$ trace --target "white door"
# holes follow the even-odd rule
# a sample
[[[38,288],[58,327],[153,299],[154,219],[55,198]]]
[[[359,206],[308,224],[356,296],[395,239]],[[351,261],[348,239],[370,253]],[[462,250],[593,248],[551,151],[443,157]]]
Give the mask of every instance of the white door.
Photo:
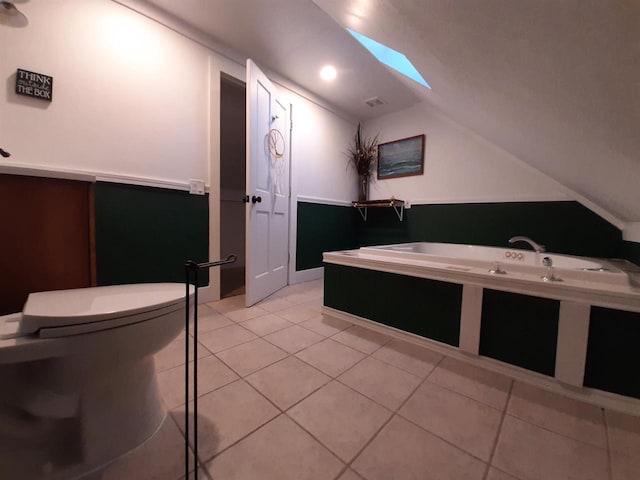
[[[287,105],[278,100],[276,88],[251,60],[247,60],[247,120],[247,183],[248,207],[246,235],[246,306],[250,306],[287,285],[288,259],[289,169],[289,126]]]

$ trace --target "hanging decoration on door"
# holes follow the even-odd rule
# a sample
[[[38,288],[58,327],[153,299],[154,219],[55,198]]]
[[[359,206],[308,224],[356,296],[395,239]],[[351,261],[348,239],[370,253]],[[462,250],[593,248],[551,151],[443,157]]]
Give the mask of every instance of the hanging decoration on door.
[[[284,156],[285,150],[285,140],[283,134],[276,128],[270,130],[266,137],[266,141],[271,160],[271,170],[274,189],[276,194],[283,194],[282,187],[284,181],[285,167],[285,160]]]

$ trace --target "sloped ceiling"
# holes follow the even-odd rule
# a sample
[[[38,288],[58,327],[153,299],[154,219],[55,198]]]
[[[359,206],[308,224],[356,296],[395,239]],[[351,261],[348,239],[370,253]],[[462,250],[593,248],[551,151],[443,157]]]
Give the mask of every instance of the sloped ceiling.
[[[640,221],[640,2],[620,1],[602,1],[488,0],[453,2],[441,0],[348,1],[340,0],[313,0],[336,20],[405,53],[431,85],[433,91],[422,91],[423,98],[452,118],[593,202],[624,222]]]
[[[215,39],[243,53],[306,88],[355,117],[364,119],[402,109],[421,101],[433,107],[571,189],[623,222],[640,222],[640,2],[629,0],[480,0],[455,2],[440,0],[188,0],[150,0],[154,4],[212,35]],[[375,62],[343,29],[349,27],[406,54],[433,88],[429,91],[394,74]],[[344,80],[332,86],[318,81],[317,70],[331,60]],[[379,95],[388,103],[375,112],[362,105],[364,98]]]

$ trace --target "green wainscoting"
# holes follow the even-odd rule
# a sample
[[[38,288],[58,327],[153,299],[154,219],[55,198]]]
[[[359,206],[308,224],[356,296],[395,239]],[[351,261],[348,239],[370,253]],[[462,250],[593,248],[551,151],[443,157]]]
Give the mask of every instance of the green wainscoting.
[[[628,241],[622,241],[622,258],[623,258],[639,266],[640,266],[640,243]]]
[[[372,208],[368,209],[368,218],[365,222],[354,207],[315,204],[298,202],[297,258],[296,263],[297,271],[321,266],[322,252],[352,248],[363,246],[421,241],[469,244],[508,247],[508,239],[516,235],[525,235],[546,246],[549,252],[607,258],[625,258],[640,263],[640,246],[631,242],[623,242],[620,230],[577,202],[571,201],[555,201],[551,202],[525,202],[416,205],[404,211],[404,219],[401,223],[392,208]],[[517,244],[516,248],[528,249],[527,244]]]
[[[95,185],[95,212],[97,285],[154,282],[184,282],[184,264],[187,259],[205,263],[208,259],[208,243],[209,229],[208,196],[191,195],[184,191],[102,182]],[[208,275],[203,275],[200,285],[208,285]]]
[[[297,202],[297,230],[296,271],[305,270],[322,266],[322,252],[359,248],[357,237],[357,212],[351,207],[302,202]]]
[[[508,239],[517,235],[527,236],[546,246],[546,251],[584,256],[619,258],[621,254],[621,231],[577,202],[569,201],[525,202],[416,205],[405,211],[405,220],[401,224],[390,209],[369,209],[369,221],[359,223],[359,243],[365,245],[420,241],[471,244],[504,247],[509,246]],[[517,244],[516,248],[530,248],[525,244]]]
[[[640,364],[640,313],[623,311],[592,306],[591,311],[584,385],[590,387],[634,397],[640,399],[640,376],[637,369]]]
[[[330,264],[325,264],[324,283],[324,305],[333,308],[444,343],[459,347],[461,302],[462,298],[462,285],[359,268]]]
[[[483,293],[480,344],[480,355],[496,359],[550,376],[554,376],[558,330],[559,301],[493,290],[485,289]]]

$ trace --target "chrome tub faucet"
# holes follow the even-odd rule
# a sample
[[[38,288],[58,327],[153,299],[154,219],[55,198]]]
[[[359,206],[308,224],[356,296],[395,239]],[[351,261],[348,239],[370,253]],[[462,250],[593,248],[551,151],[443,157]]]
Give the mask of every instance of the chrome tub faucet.
[[[537,243],[531,239],[527,237],[523,236],[515,236],[511,238],[507,241],[512,244],[516,242],[521,241],[528,243],[536,253],[540,253],[545,252],[545,246]]]

